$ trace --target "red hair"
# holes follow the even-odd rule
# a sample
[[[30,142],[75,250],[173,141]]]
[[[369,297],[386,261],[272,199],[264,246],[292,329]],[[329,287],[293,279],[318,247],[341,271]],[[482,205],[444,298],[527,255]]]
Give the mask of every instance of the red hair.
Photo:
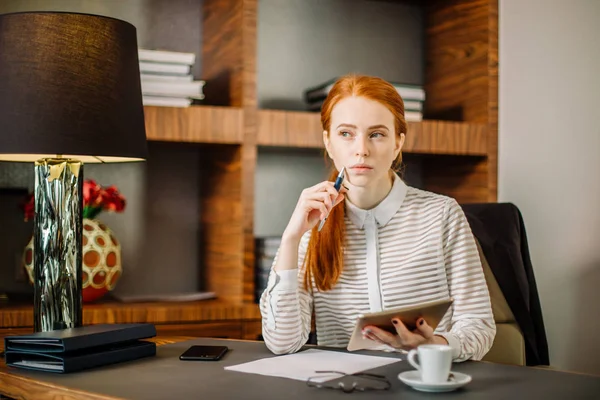
[[[337,205],[331,212],[321,232],[317,232],[317,227],[313,228],[305,259],[304,289],[312,288],[311,281],[313,281],[318,290],[323,291],[331,290],[338,280],[341,274],[343,265],[343,246],[345,239],[344,206]],[[336,81],[324,102],[321,111],[321,121],[323,130],[329,132],[331,121],[331,113],[336,104],[343,99],[350,96],[358,96],[379,102],[391,111],[394,117],[395,125],[395,134],[399,137],[407,132],[407,126],[404,116],[404,103],[394,86],[382,79],[377,77],[358,75],[347,75]],[[333,166],[329,180],[334,180],[339,172]],[[400,153],[393,167],[398,167],[401,161]]]

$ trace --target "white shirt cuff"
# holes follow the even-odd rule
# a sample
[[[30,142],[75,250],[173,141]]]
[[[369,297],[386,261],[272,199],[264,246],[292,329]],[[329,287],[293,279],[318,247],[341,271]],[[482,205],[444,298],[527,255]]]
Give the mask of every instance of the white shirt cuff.
[[[457,359],[460,355],[461,351],[461,344],[458,338],[453,334],[449,332],[440,332],[442,333],[437,333],[435,334],[445,338],[452,349],[452,355],[453,359]]]
[[[274,289],[278,291],[291,291],[289,290],[295,291],[298,287],[298,268],[286,270],[279,271],[275,271],[276,275],[276,284]]]

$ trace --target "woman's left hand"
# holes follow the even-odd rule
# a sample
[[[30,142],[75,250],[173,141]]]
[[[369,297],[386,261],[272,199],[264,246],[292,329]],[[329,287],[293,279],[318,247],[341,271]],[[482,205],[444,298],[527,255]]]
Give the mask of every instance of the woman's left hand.
[[[365,338],[378,342],[382,344],[386,344],[397,349],[410,350],[415,348],[422,344],[448,344],[445,338],[434,334],[434,330],[430,327],[424,319],[420,318],[417,322],[417,328],[411,331],[404,325],[400,319],[395,318],[391,320],[396,330],[396,335],[372,325],[366,326],[362,332]]]

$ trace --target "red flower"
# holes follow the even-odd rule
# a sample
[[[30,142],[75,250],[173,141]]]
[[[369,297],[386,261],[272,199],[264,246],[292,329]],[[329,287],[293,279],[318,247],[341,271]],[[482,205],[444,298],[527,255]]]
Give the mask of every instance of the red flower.
[[[114,185],[104,188],[94,180],[89,179],[84,181],[82,189],[83,205],[83,218],[94,218],[103,210],[115,212],[121,212],[125,209],[126,203],[124,196],[119,193],[118,189]],[[35,213],[34,202],[34,195],[30,194],[21,206],[25,216],[26,221],[33,218]]]
[[[113,185],[105,189],[102,194],[102,198],[103,208],[108,211],[121,212],[124,210],[126,203],[125,198],[119,193],[117,188]]]
[[[35,212],[34,195],[33,193],[28,195],[27,199],[21,204],[21,207],[24,213],[24,217],[25,221],[27,221],[34,218]]]
[[[90,207],[101,207],[102,203],[102,187],[93,180],[85,180],[83,186],[83,206],[85,207],[89,206]]]

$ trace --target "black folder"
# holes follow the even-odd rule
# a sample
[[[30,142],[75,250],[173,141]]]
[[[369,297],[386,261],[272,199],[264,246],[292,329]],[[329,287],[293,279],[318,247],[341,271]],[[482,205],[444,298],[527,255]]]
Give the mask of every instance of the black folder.
[[[155,326],[151,324],[102,324],[23,335],[5,337],[5,358],[6,366],[59,373],[66,373],[156,355],[156,343],[140,340],[156,336]]]

